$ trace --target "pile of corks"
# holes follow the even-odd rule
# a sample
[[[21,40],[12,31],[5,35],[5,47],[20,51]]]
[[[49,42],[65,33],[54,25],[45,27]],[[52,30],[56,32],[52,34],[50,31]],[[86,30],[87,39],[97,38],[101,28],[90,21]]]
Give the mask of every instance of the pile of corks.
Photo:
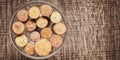
[[[50,54],[53,49],[54,46],[54,48],[58,48],[62,45],[63,41],[62,35],[64,35],[66,31],[66,27],[64,23],[61,21],[63,21],[63,17],[61,15],[56,9],[51,6],[47,4],[43,4],[38,7],[39,6],[33,6],[28,9],[22,9],[18,11],[15,17],[17,18],[17,21],[13,22],[12,27],[12,31],[13,31],[15,35],[17,35],[14,40],[17,47],[22,48],[26,54],[31,55],[33,55],[33,57],[36,53],[39,56],[46,56]],[[31,34],[28,36],[26,36],[25,32],[29,32]],[[31,41],[35,43],[33,43],[29,42]],[[36,30],[37,29],[39,30]]]

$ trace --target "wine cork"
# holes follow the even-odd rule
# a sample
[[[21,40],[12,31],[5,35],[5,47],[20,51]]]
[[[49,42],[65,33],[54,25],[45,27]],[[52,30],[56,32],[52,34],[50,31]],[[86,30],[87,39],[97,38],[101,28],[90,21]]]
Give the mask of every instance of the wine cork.
[[[23,23],[18,21],[16,22],[14,22],[12,26],[12,29],[14,33],[18,34],[18,35],[23,33],[25,29],[25,27]]]
[[[23,10],[19,10],[17,13],[17,17],[19,21],[23,22],[27,21],[28,17],[28,12],[26,10],[22,9]]]
[[[62,44],[62,40],[64,40],[60,37],[62,36],[56,35],[52,35],[50,39],[50,41],[53,47],[58,47]]]
[[[39,32],[35,31],[30,34],[30,39],[35,42],[39,40],[40,39],[40,35]]]
[[[29,12],[30,19],[31,18],[35,19],[38,18],[40,15],[40,9],[38,7],[34,6],[30,8],[28,12]]]
[[[40,33],[41,33],[42,38],[43,38],[47,39],[51,37],[52,33],[51,29],[49,28],[43,28]]]
[[[65,33],[66,32],[66,28],[64,24],[62,23],[58,23],[54,25],[53,28],[54,32],[57,34],[61,35]]]
[[[28,42],[27,37],[24,35],[20,35],[22,36],[19,36],[15,38],[15,42],[18,47],[24,47]]]
[[[52,7],[46,4],[45,4],[41,6],[40,9],[42,15],[45,16],[49,17],[51,14],[53,10]]]
[[[39,40],[35,43],[35,52],[40,56],[47,56],[50,52],[52,50],[51,47],[52,49],[51,44],[47,39],[41,39]]]
[[[36,28],[36,23],[32,21],[27,21],[25,25],[26,29],[26,30],[30,31],[34,31]]]
[[[61,21],[62,19],[62,17],[59,12],[55,11],[51,14],[50,19],[53,23],[57,23]]]
[[[24,49],[24,52],[29,55],[33,55],[35,52],[35,46],[33,44],[29,43],[28,42]]]
[[[46,18],[40,17],[36,22],[36,23],[39,28],[43,28],[47,26],[48,24],[48,20]]]

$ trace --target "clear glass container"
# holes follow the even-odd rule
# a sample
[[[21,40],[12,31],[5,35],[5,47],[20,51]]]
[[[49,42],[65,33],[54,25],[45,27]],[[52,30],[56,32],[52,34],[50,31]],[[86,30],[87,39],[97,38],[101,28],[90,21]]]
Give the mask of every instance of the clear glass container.
[[[53,9],[58,11],[62,16],[62,24],[63,22],[66,26],[63,16],[63,13],[62,15],[58,8],[54,5],[44,1],[30,1],[32,2],[27,2],[24,4],[20,5],[14,13],[12,17],[11,18],[9,25],[9,33],[10,39],[13,45],[16,49],[18,51],[23,55],[29,58],[36,59],[45,59],[50,57],[56,54],[61,48],[63,46],[66,34],[66,33],[62,35],[63,41],[62,45],[51,52],[49,55],[45,56],[39,56],[36,54],[32,56],[29,55],[25,53],[23,49],[22,49],[17,46],[16,47],[15,40],[16,34],[14,34],[14,32],[12,30],[12,25],[16,20],[17,22],[17,18],[16,15],[19,10],[24,9],[28,10],[30,7],[34,6],[34,5],[39,7],[43,4],[47,4],[51,6]],[[24,34],[29,34],[26,30]],[[34,43],[34,42],[33,41],[33,43]]]

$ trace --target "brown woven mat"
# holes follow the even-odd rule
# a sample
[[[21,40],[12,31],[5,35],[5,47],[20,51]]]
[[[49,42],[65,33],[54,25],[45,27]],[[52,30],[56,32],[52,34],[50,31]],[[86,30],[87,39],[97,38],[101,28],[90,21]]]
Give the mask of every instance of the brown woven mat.
[[[63,47],[58,54],[48,59],[49,60],[120,60],[120,0],[53,0],[44,0],[51,3],[57,6],[63,14],[67,25],[67,35],[65,39],[65,43]],[[10,41],[9,34],[8,35],[9,23],[10,19],[14,12],[21,3],[25,3],[27,1],[25,0],[0,0],[0,60],[25,60],[30,59],[25,57],[16,51],[16,49],[15,49]],[[30,0],[26,0],[28,1]]]

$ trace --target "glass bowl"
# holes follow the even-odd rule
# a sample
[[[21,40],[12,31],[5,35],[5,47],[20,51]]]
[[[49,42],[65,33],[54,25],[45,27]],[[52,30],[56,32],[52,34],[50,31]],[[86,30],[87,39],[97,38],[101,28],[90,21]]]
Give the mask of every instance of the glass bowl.
[[[16,16],[17,12],[21,9],[26,9],[27,11],[30,7],[35,5],[36,6],[41,6],[42,4],[46,4],[50,5],[53,9],[58,11],[61,15],[62,17],[62,24],[63,22],[66,26],[63,16],[63,13],[62,15],[61,13],[56,6],[47,2],[43,1],[30,1],[32,2],[27,2],[24,4],[20,5],[14,13],[12,17],[11,18],[9,25],[9,33],[10,39],[13,45],[16,49],[18,51],[23,55],[29,58],[36,59],[45,59],[50,57],[54,55],[60,50],[63,45],[65,39],[66,33],[61,36],[63,38],[63,42],[62,42],[61,46],[55,49],[53,48],[54,49],[49,55],[45,56],[40,56],[36,55],[36,54],[32,56],[25,53],[23,49],[18,47],[17,45],[16,47],[15,40],[14,42],[16,35],[12,30],[12,25],[16,20],[17,22],[17,17]],[[25,31],[23,34],[29,34],[29,33]],[[28,41],[30,41],[29,38]],[[28,37],[28,36],[27,35],[27,37]],[[34,43],[34,42],[33,41],[33,43]]]

